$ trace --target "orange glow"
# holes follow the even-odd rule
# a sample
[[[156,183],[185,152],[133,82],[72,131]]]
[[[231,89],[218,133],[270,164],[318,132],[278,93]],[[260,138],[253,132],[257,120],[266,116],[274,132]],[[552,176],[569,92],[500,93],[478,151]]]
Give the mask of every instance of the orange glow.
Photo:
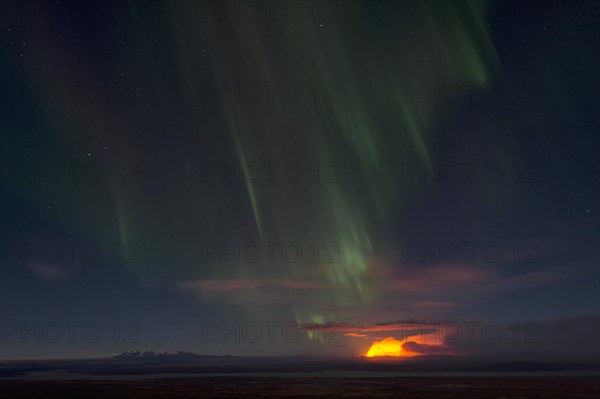
[[[409,340],[407,339],[401,341],[397,340],[393,337],[387,337],[379,341],[376,341],[372,344],[367,353],[365,357],[381,357],[385,356],[392,357],[411,357],[417,354],[414,352],[408,351],[403,348],[403,345]]]

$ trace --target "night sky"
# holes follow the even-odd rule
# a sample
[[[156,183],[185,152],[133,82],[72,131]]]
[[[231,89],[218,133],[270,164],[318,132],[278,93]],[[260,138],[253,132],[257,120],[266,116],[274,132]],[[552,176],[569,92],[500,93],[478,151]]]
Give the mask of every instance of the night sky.
[[[203,354],[308,354],[345,357],[365,355],[374,341],[388,340],[408,354],[475,354],[529,351],[590,354],[599,352],[599,223],[600,39],[598,2],[443,2],[343,1],[266,2],[4,2],[1,6],[1,193],[0,311],[2,359],[104,356],[132,350],[187,351]]]

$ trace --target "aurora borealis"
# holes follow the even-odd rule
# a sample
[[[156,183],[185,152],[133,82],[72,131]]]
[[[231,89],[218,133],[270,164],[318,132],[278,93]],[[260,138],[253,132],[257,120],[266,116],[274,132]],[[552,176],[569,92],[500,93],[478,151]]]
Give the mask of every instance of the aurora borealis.
[[[392,337],[395,343],[418,335],[437,336],[436,344],[414,338],[406,349],[415,354],[459,354],[553,350],[578,353],[598,351],[599,242],[598,139],[598,5],[591,2],[552,3],[353,1],[264,2],[227,1],[10,3],[2,8],[1,286],[2,358],[95,356],[133,350],[180,350],[210,354],[239,354],[361,356],[376,342]],[[449,325],[473,328],[476,335],[503,333],[503,339],[442,341],[450,334]],[[67,323],[97,324],[103,332],[98,340],[67,338]],[[61,326],[61,339],[31,341],[52,323]],[[288,322],[304,337],[296,341],[284,334]]]

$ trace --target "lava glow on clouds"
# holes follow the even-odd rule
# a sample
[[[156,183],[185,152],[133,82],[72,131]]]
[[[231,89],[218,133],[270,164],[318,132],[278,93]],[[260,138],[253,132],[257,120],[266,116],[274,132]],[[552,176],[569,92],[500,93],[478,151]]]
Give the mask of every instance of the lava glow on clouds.
[[[387,337],[379,341],[375,341],[371,346],[366,354],[366,357],[379,357],[383,356],[400,357],[410,357],[416,355],[412,352],[404,350],[403,346],[406,340],[400,341],[392,337]]]
[[[307,323],[298,325],[299,329],[313,332],[344,333],[344,336],[353,339],[373,342],[366,352],[364,347],[359,350],[362,355],[369,358],[378,357],[411,357],[427,355],[453,355],[457,353],[456,348],[452,346],[446,338],[449,332],[448,325],[440,322],[431,322],[399,321],[397,322],[388,322],[358,325],[346,323],[341,324],[333,323],[320,324],[316,323]],[[381,338],[389,333],[394,335]]]
[[[413,336],[402,340],[398,340],[391,336],[378,341],[374,341],[365,355],[367,357],[412,357],[420,355],[445,354],[451,354],[449,349],[440,342],[432,344],[430,343],[426,343],[427,339],[417,336]]]

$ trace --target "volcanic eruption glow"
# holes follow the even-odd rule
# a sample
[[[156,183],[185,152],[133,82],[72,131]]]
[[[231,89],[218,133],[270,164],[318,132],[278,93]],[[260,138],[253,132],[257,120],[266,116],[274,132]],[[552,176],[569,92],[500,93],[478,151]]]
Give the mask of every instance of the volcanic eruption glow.
[[[367,357],[413,357],[418,355],[433,354],[452,354],[452,350],[443,344],[443,341],[435,340],[433,335],[425,334],[424,335],[412,336],[402,340],[399,340],[391,336],[378,341],[374,341],[365,355]]]
[[[411,357],[416,355],[416,353],[407,350],[403,348],[403,345],[409,340],[407,339],[400,341],[392,337],[387,337],[381,340],[373,342],[373,343],[366,354],[366,357]]]

